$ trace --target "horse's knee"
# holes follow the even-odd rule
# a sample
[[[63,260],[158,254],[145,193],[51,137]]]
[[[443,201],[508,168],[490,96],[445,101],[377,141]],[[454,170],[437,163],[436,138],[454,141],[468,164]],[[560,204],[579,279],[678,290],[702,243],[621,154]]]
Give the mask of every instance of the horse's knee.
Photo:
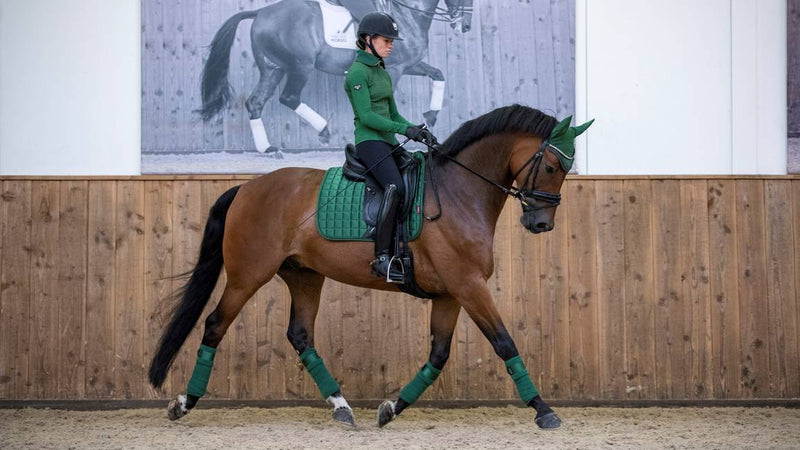
[[[506,332],[499,335],[494,339],[490,339],[492,345],[495,352],[501,359],[505,361],[518,355],[519,353],[510,335]]]
[[[437,68],[433,68],[433,70],[430,76],[431,80],[434,81],[445,81],[445,78],[442,71],[441,70]]]
[[[293,110],[297,109],[301,103],[299,95],[282,93],[279,98],[279,102],[284,105]]]

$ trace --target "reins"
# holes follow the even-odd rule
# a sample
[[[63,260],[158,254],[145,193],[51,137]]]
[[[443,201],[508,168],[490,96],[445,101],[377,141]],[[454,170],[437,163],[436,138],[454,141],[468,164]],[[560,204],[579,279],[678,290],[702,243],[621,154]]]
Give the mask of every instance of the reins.
[[[522,186],[526,185],[532,174],[533,178],[531,185],[531,190],[520,189],[513,186],[508,188],[485,176],[460,162],[446,153],[442,152],[439,144],[433,144],[425,143],[431,151],[429,155],[430,164],[428,164],[431,184],[436,200],[439,212],[433,216],[426,216],[426,220],[433,221],[441,217],[441,205],[434,171],[436,166],[430,159],[430,155],[434,152],[445,158],[498,189],[508,196],[518,199],[525,211],[536,210],[555,207],[559,205],[561,200],[561,195],[534,189],[544,151],[551,147],[549,141],[544,140],[537,152],[522,165],[513,176],[515,180],[526,167],[530,167]],[[544,202],[547,206],[537,207],[531,205],[525,198],[530,198]]]

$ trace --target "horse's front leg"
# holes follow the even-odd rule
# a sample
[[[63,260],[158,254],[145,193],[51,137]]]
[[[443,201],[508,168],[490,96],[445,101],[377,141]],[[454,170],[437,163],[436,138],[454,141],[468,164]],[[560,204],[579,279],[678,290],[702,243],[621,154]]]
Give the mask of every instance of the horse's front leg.
[[[457,297],[461,305],[490,342],[496,354],[502,358],[505,363],[507,371],[514,382],[520,397],[526,404],[537,411],[535,422],[540,428],[547,429],[559,428],[561,421],[551,408],[542,399],[532,381],[514,342],[504,325],[499,313],[492,300],[491,295],[485,283],[463,283]]]
[[[322,359],[317,353],[314,347],[314,326],[319,307],[321,291],[325,278],[319,273],[304,269],[282,269],[279,274],[289,288],[292,302],[287,337],[293,347],[299,356],[305,368],[310,373],[322,396],[327,402],[333,406],[333,418],[336,422],[350,426],[355,426],[354,416],[351,408],[343,396],[339,384],[328,371]]]
[[[406,408],[415,402],[424,391],[437,379],[449,357],[452,338],[460,309],[458,302],[453,297],[442,297],[433,300],[431,315],[431,327],[432,343],[429,360],[410,383],[404,387],[396,401],[385,400],[378,409],[378,426],[382,427],[393,420]]]
[[[287,80],[279,98],[280,103],[291,109],[316,130],[321,143],[328,143],[330,139],[330,132],[328,126],[327,120],[306,104],[301,101],[301,94],[308,80],[308,72],[313,69],[313,65],[308,67],[297,67],[287,71]]]
[[[416,64],[406,68],[404,73],[408,75],[421,76],[425,76],[431,79],[431,95],[429,109],[423,115],[429,127],[433,127],[437,121],[438,115],[443,106],[445,83],[445,78],[441,70],[421,61]]]

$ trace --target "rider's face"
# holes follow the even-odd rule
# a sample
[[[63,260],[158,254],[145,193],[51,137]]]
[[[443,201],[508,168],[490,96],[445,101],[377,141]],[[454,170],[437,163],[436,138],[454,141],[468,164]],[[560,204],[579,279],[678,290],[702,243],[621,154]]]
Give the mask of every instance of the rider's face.
[[[372,38],[372,43],[378,56],[382,58],[387,58],[393,49],[393,45],[394,39],[377,35]]]

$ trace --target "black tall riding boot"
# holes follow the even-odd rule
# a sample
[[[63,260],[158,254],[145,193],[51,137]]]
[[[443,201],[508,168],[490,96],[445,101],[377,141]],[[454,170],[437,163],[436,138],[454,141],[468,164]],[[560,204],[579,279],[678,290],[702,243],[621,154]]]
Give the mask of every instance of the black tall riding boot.
[[[397,188],[393,183],[386,187],[383,200],[378,213],[376,228],[375,245],[375,258],[371,264],[372,273],[377,276],[384,278],[389,282],[403,282],[404,274],[401,260],[393,259],[393,240],[395,232],[397,210],[400,202],[397,193]]]

